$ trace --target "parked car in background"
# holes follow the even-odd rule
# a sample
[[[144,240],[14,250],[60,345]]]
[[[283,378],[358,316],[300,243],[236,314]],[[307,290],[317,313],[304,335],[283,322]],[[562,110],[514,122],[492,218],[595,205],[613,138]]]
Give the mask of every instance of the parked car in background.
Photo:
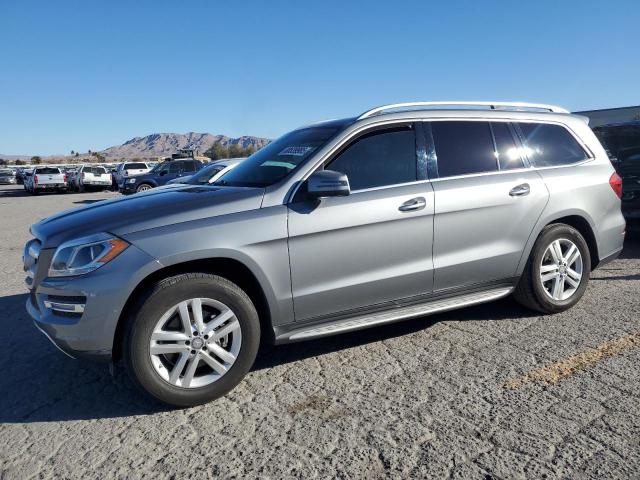
[[[246,158],[232,158],[211,162],[194,174],[175,178],[167,182],[166,186],[183,184],[200,185],[212,183],[229,171],[241,163]]]
[[[69,186],[72,191],[83,192],[87,190],[104,190],[110,188],[112,182],[110,173],[103,166],[87,165],[81,165],[74,174],[69,181]]]
[[[594,132],[603,144],[609,155],[614,167],[622,179],[622,212],[626,219],[629,227],[635,230],[640,228],[640,120],[631,122],[619,123],[594,127]]]
[[[16,176],[14,170],[13,170],[9,168],[0,168],[0,184],[16,184]]]
[[[34,168],[32,173],[26,177],[25,188],[28,192],[35,195],[41,192],[47,191],[66,192],[68,187],[67,182],[67,176],[57,167],[51,167],[46,166]]]
[[[119,189],[121,193],[126,194],[141,192],[149,190],[156,187],[164,185],[171,180],[179,177],[191,175],[200,170],[205,164],[199,160],[189,159],[180,159],[176,160],[169,160],[158,164],[148,173],[127,178],[121,185]]]
[[[115,174],[115,178],[118,188],[122,188],[124,181],[129,177],[146,173],[150,171],[150,168],[148,164],[144,162],[125,162],[118,165]]]
[[[559,107],[538,104],[413,102],[374,108],[355,117],[318,123],[297,129],[273,141],[212,184],[196,188],[187,185],[99,203],[57,214],[30,227],[34,238],[24,246],[24,267],[29,290],[25,306],[38,328],[67,355],[124,362],[135,383],[158,400],[180,406],[197,405],[222,396],[238,384],[252,366],[261,340],[278,344],[328,336],[496,300],[511,295],[525,307],[548,315],[572,308],[583,297],[592,270],[616,258],[622,250],[626,224],[621,212],[622,181],[586,120]],[[168,173],[174,162],[166,162],[159,169]]]

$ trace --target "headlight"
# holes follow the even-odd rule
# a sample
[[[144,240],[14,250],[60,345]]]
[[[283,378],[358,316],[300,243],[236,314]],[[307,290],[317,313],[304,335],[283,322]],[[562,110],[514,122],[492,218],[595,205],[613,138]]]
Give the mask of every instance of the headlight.
[[[130,243],[106,233],[101,233],[81,238],[63,243],[57,248],[47,275],[51,277],[82,275],[95,270],[114,259],[128,247]]]
[[[127,184],[128,183],[132,184],[136,182],[136,179],[135,178],[131,178],[127,180]]]

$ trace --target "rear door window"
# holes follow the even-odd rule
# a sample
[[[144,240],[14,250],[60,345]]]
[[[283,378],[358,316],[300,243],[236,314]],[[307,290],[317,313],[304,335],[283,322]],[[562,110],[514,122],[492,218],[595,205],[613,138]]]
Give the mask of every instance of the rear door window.
[[[498,163],[496,158],[491,131],[488,122],[476,121],[439,121],[430,123],[431,127],[437,160],[438,177],[446,177],[498,171]]]
[[[544,167],[564,165],[581,162],[588,158],[585,151],[567,129],[559,125],[539,123],[528,123],[520,122],[516,124],[522,135],[526,152],[532,164],[537,167]]]

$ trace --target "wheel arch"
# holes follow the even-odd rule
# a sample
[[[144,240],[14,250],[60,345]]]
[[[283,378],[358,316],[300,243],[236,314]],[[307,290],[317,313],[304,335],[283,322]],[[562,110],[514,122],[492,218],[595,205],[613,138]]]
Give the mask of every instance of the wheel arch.
[[[165,266],[150,273],[139,282],[131,292],[120,313],[115,331],[112,350],[112,358],[115,363],[122,358],[122,348],[127,325],[131,318],[132,311],[143,294],[157,282],[168,277],[184,273],[208,273],[218,275],[231,281],[244,290],[254,303],[260,321],[263,338],[267,341],[273,343],[272,310],[266,293],[256,274],[244,263],[237,259],[228,257],[212,257],[180,262]]]
[[[595,269],[600,261],[599,254],[598,244],[593,225],[593,221],[584,211],[565,211],[551,217],[544,218],[539,222],[535,231],[530,237],[522,256],[517,271],[517,276],[521,275],[527,262],[533,246],[543,230],[548,226],[554,224],[566,224],[578,230],[584,238],[588,247],[591,260],[591,270]]]

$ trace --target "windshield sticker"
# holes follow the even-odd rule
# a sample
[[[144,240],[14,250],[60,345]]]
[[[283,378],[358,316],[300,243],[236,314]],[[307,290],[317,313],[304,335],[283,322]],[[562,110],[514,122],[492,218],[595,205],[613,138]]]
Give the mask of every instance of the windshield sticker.
[[[309,152],[314,149],[314,147],[306,146],[289,146],[282,150],[278,155],[279,156],[287,155],[292,156],[304,156]]]
[[[261,166],[283,167],[288,168],[286,169],[291,169],[295,168],[296,165],[292,163],[280,161],[269,160],[261,164]]]

